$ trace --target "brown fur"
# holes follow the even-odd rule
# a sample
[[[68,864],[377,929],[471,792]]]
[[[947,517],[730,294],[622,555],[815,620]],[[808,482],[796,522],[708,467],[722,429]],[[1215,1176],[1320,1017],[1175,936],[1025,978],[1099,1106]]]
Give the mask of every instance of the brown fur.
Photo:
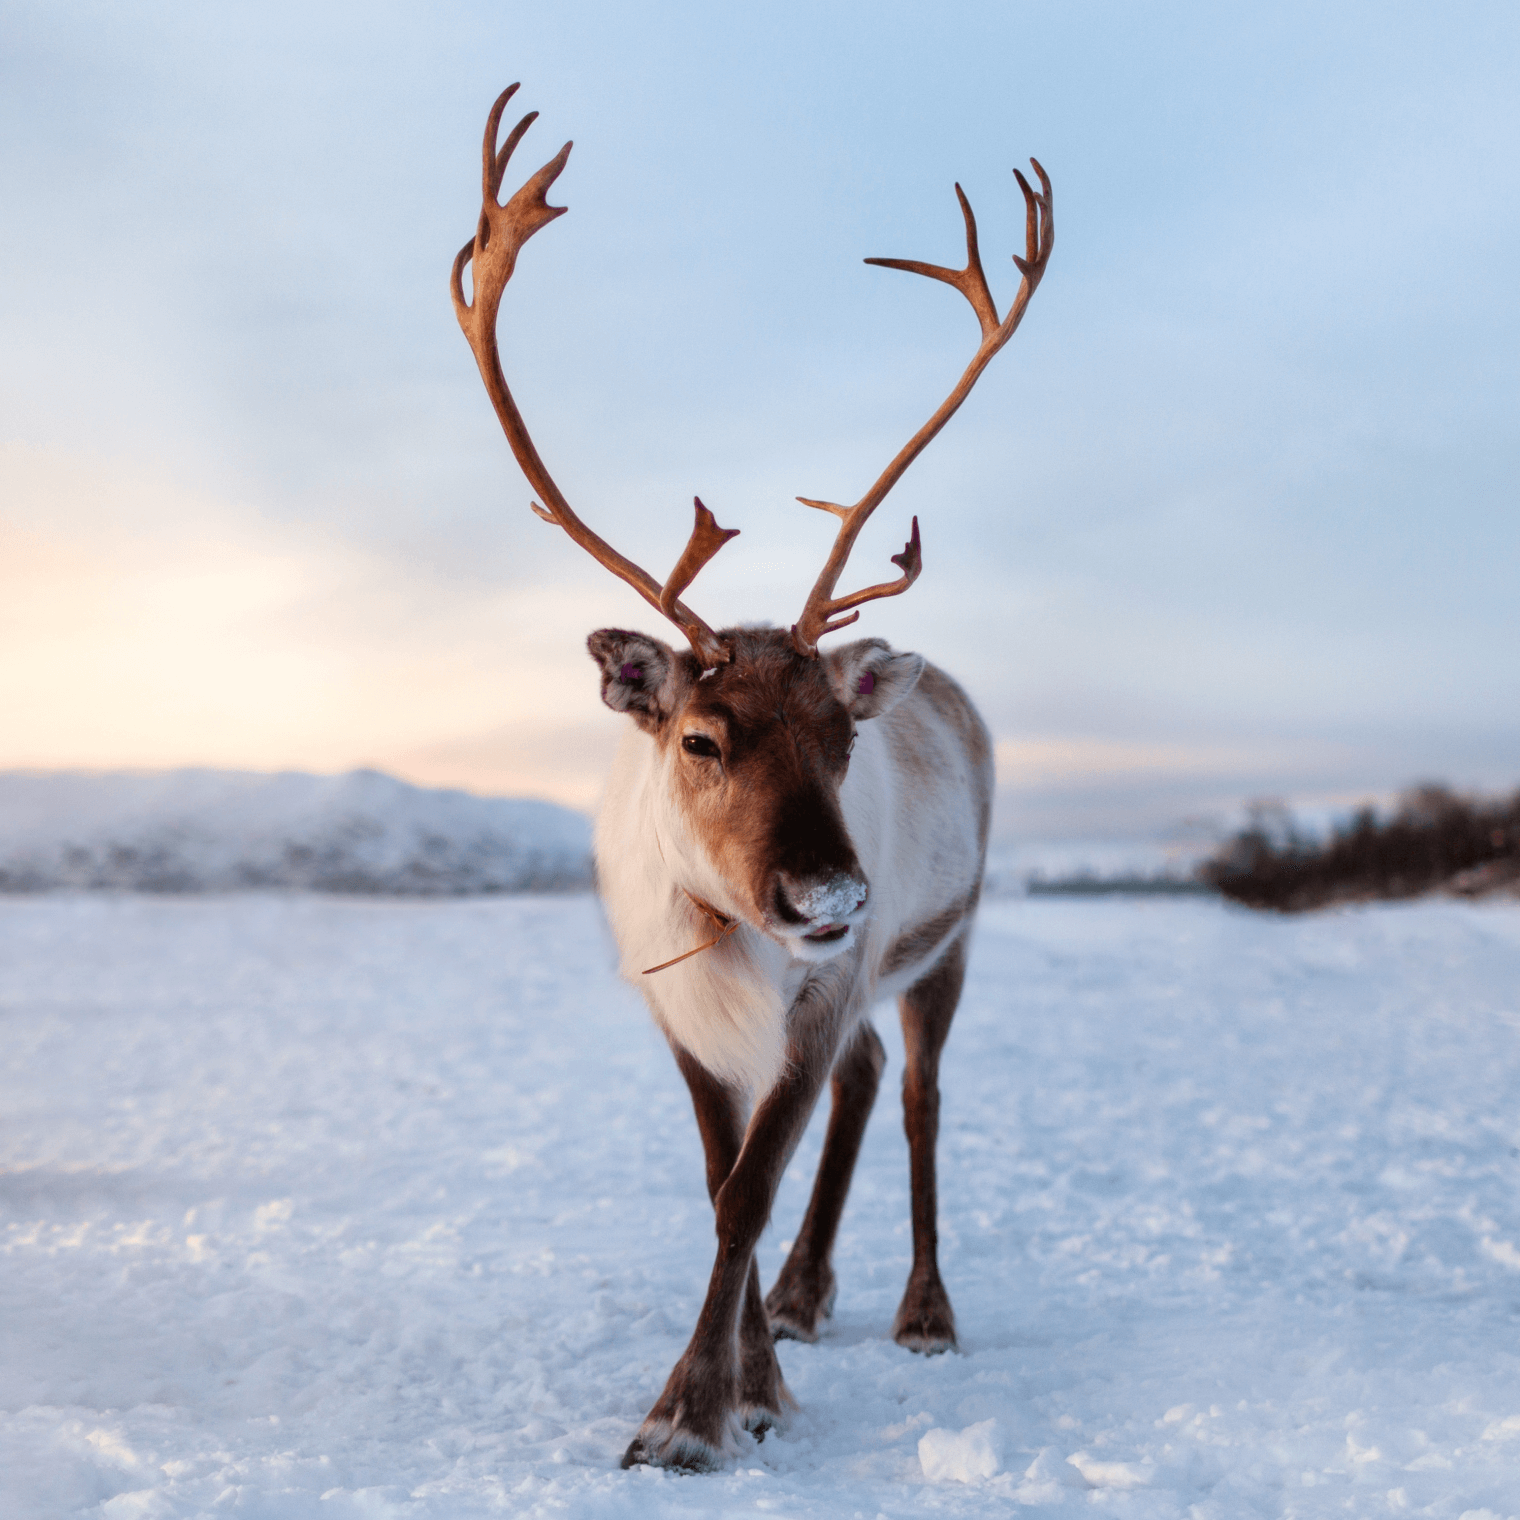
[[[666,651],[644,636],[621,630],[600,630],[587,643],[603,670],[604,701],[635,718],[669,755],[691,737],[709,740],[721,750],[721,761],[681,754],[671,770],[685,819],[750,917],[768,921],[786,917],[786,880],[829,874],[861,875],[838,802],[838,789],[848,765],[855,723],[831,684],[827,662],[798,656],[787,633],[774,629],[738,628],[722,632],[734,652],[731,661],[703,674],[690,652]],[[619,673],[632,665],[639,678],[625,681]]]
[[[668,748],[696,729],[722,744],[724,755],[721,777],[714,766],[681,765],[676,769],[689,817],[728,882],[747,884],[753,908],[763,916],[773,912],[773,872],[799,864],[799,851],[811,859],[825,855],[838,870],[858,870],[835,796],[847,763],[853,724],[829,685],[822,662],[801,660],[778,630],[737,630],[734,660],[696,683],[662,740]],[[777,819],[785,819],[793,839],[777,840]]]
[[[955,927],[975,908],[978,894],[973,891],[938,914],[899,937],[887,951],[880,968],[882,976],[890,976],[925,958],[943,942]]]
[[[879,1037],[869,1024],[862,1024],[850,1045],[837,1060],[831,1080],[832,1107],[820,1165],[806,1214],[787,1260],[764,1304],[777,1338],[816,1340],[818,1321],[832,1313],[835,1285],[830,1255],[867,1122],[887,1057]]]

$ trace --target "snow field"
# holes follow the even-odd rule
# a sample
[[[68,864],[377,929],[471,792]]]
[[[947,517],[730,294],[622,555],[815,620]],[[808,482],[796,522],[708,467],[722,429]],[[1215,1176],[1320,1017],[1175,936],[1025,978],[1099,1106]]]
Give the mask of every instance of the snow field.
[[[699,1144],[682,1082],[634,992],[618,983],[596,904],[588,897],[402,902],[271,894],[170,899],[93,894],[0,901],[0,1510],[6,1516],[549,1516],[1106,1514],[1227,1520],[1242,1516],[1520,1515],[1520,917],[1514,905],[1416,904],[1292,920],[1255,917],[1208,900],[1003,901],[986,905],[942,1079],[941,1250],[964,1353],[922,1360],[886,1338],[910,1258],[895,1017],[877,1018],[892,1057],[836,1249],[837,1315],[819,1344],[778,1347],[801,1413],[714,1478],[617,1469],[618,1458],[691,1331],[712,1258]],[[821,1112],[784,1181],[761,1264],[768,1285],[801,1214],[822,1130]]]

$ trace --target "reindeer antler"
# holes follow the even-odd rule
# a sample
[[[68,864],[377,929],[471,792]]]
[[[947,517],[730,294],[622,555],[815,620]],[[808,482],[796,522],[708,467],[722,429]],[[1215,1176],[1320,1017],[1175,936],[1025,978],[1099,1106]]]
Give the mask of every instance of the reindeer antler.
[[[922,568],[918,522],[914,517],[911,537],[902,554],[891,557],[904,573],[895,581],[876,585],[844,597],[834,598],[835,588],[861,528],[909,466],[957,410],[991,360],[1013,335],[1045,270],[1053,244],[1052,183],[1037,160],[1030,160],[1043,188],[1037,195],[1019,170],[1013,170],[1026,201],[1026,256],[1013,258],[1023,277],[1017,297],[1001,323],[980,261],[975,216],[959,183],[955,187],[966,227],[967,264],[961,271],[910,260],[871,258],[866,263],[907,271],[945,282],[960,290],[974,309],[982,330],[982,343],[954,389],[926,423],[901,450],[855,506],[798,497],[803,504],[835,513],[843,521],[834,545],[792,633],[795,647],[805,656],[817,656],[819,638],[858,620],[859,611],[848,611],[868,601],[903,593],[917,578]]]
[[[503,205],[497,199],[510,156],[539,113],[530,111],[511,131],[498,152],[496,144],[503,111],[520,86],[514,83],[499,96],[488,115],[483,144],[483,203],[476,235],[457,254],[451,272],[451,292],[457,319],[475,355],[481,375],[517,463],[546,506],[531,503],[538,516],[561,527],[596,560],[632,587],[685,633],[704,669],[728,662],[732,653],[711,628],[677,598],[737,530],[722,530],[700,499],[695,500],[696,521],[689,543],[663,586],[587,527],[573,511],[540,458],[507,385],[500,360],[496,332],[499,305],[521,249],[529,238],[569,208],[548,206],[546,193],[565,167],[572,145],[569,141]],[[468,264],[472,269],[472,301],[464,299],[463,273]]]

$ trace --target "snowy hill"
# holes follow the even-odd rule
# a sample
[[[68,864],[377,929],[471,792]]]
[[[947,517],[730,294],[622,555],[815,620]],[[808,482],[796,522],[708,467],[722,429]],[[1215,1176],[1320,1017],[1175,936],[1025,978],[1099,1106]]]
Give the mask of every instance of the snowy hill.
[[[368,769],[330,777],[291,772],[275,774],[197,769],[150,774],[0,773],[0,892],[30,892],[64,888],[104,888],[184,893],[256,888],[289,888],[365,894],[444,895],[581,888],[590,885],[590,824],[581,815],[543,801],[479,798],[459,791],[427,790]]]

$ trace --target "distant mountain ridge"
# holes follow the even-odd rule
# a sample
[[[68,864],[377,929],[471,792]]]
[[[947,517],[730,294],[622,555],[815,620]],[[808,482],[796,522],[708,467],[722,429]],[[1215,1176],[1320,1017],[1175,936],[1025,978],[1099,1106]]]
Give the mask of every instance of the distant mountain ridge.
[[[256,889],[290,889],[345,893],[430,896],[585,889],[592,884],[589,820],[546,801],[478,797],[461,791],[422,788],[370,769],[334,776],[185,769],[156,773],[0,772],[0,892],[100,889],[187,893]]]

